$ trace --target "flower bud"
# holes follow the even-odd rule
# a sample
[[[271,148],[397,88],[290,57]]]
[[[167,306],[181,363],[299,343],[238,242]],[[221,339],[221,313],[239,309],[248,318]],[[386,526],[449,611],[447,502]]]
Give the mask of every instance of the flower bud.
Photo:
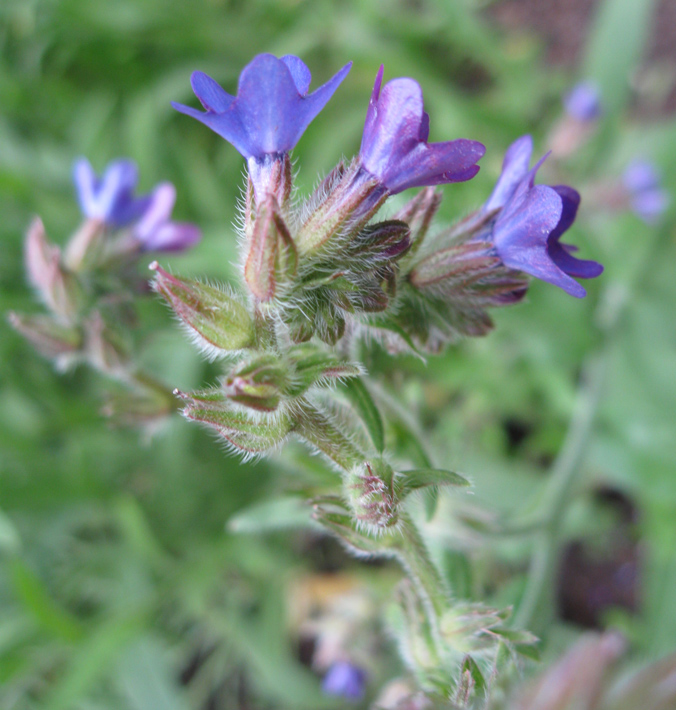
[[[104,244],[104,224],[101,220],[89,218],[85,220],[67,244],[64,256],[64,262],[68,269],[74,272],[82,271],[96,264],[102,255]]]
[[[35,218],[30,226],[26,237],[25,248],[25,258],[29,281],[35,287],[46,306],[56,315],[68,321],[72,321],[77,313],[79,306],[79,288],[73,276],[62,268],[59,248],[47,242],[44,226],[40,218]]]
[[[164,271],[156,262],[152,262],[149,267],[156,272],[152,288],[164,297],[185,326],[197,345],[208,355],[215,358],[226,352],[250,347],[254,343],[255,337],[254,323],[246,309],[239,301],[219,288],[201,283],[197,281],[180,279]]]
[[[289,362],[293,369],[293,375],[290,379],[287,386],[289,395],[295,397],[302,395],[313,385],[321,386],[331,384],[340,379],[345,379],[360,376],[364,371],[362,366],[357,363],[349,362],[339,359],[334,355],[312,344],[303,344],[292,347],[288,354]]]
[[[269,416],[253,416],[241,410],[234,410],[224,390],[213,389],[194,393],[185,393],[175,390],[175,394],[185,402],[182,414],[188,419],[199,422],[215,430],[232,446],[248,455],[261,454],[280,444],[293,429],[294,423],[289,414],[276,412]]]
[[[129,363],[129,354],[126,344],[117,333],[108,326],[98,312],[94,312],[87,320],[83,326],[85,339],[85,351],[89,362],[101,372],[118,377],[126,377]]]
[[[263,355],[255,360],[240,366],[224,380],[224,392],[230,400],[260,411],[274,411],[278,406],[287,381],[287,370],[275,355]]]
[[[352,469],[346,476],[344,488],[346,498],[357,521],[371,532],[379,532],[396,524],[399,519],[398,508],[398,500],[395,494],[394,473],[391,467],[382,459],[375,459],[365,462]]]
[[[429,227],[441,203],[442,195],[433,187],[426,187],[397,212],[394,218],[408,224],[410,231],[410,239],[411,247],[407,255],[412,256],[420,247],[427,233]]]
[[[278,290],[278,283],[282,284],[295,274],[297,269],[297,254],[296,247],[280,212],[274,196],[268,194],[259,207],[254,221],[248,248],[248,253],[244,269],[245,279],[250,289],[257,298],[265,302],[274,298]]]
[[[12,312],[8,314],[8,322],[16,331],[20,333],[45,357],[56,359],[58,364],[65,366],[69,360],[75,357],[81,347],[82,341],[81,333],[77,329],[66,326],[49,316],[45,315],[23,315]]]
[[[315,253],[340,235],[359,232],[375,214],[386,199],[388,194],[384,187],[374,177],[359,169],[358,163],[353,163],[341,176],[339,180],[330,185],[330,191],[325,186],[326,194],[320,194],[314,200],[320,202],[316,206],[311,198],[309,203],[312,207],[297,236],[297,245],[301,254]]]

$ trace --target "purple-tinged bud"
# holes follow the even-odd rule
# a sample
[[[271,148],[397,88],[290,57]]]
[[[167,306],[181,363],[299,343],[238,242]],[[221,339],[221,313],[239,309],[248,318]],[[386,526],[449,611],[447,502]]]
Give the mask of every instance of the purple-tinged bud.
[[[422,89],[414,79],[400,78],[389,81],[380,93],[384,69],[381,65],[377,75],[366,118],[359,158],[364,169],[384,185],[390,194],[395,194],[409,188],[465,181],[474,177],[480,168],[475,163],[485,154],[485,147],[479,142],[462,139],[441,143],[428,144],[429,118],[423,107]]]
[[[567,114],[578,121],[585,122],[589,122],[597,120],[602,115],[603,111],[599,89],[595,82],[589,81],[582,81],[575,85],[568,94],[564,97],[564,106]]]
[[[79,158],[75,163],[73,169],[73,177],[81,210],[85,217],[105,223],[108,227],[117,228],[124,227],[142,216],[149,203],[149,197],[134,198],[134,193],[138,179],[138,172],[135,163],[129,160],[121,159],[110,162],[100,180],[95,174],[87,158]]]
[[[238,366],[223,382],[223,388],[226,395],[230,400],[259,411],[271,412],[277,409],[280,403],[282,395],[286,389],[288,374],[279,357],[274,355],[263,355],[248,363]]]
[[[369,225],[359,232],[346,248],[345,253],[348,260],[355,262],[355,270],[366,271],[385,263],[389,263],[402,257],[407,251],[410,245],[410,230],[407,223],[397,220],[391,220]]]
[[[196,226],[188,223],[178,223],[170,220],[176,197],[175,187],[170,183],[166,182],[158,185],[150,196],[149,204],[141,217],[134,226],[132,232],[134,239],[139,243],[142,250],[148,252],[173,252],[184,251],[199,242],[201,238],[201,232]]]
[[[255,332],[254,323],[247,310],[235,297],[216,287],[207,285],[194,280],[179,279],[164,270],[154,261],[149,267],[156,273],[152,288],[165,298],[170,306],[187,329],[194,341],[208,356],[215,358],[232,351],[251,347],[255,340]]]
[[[289,278],[293,277],[297,271],[298,257],[296,247],[282,216],[274,196],[268,195],[258,209],[248,244],[248,253],[244,268],[244,274],[247,284],[252,292],[260,301],[265,302],[272,300],[278,292],[279,286],[284,286]]]
[[[85,342],[84,349],[87,360],[90,364],[101,372],[122,379],[127,377],[130,363],[127,345],[118,334],[107,325],[99,312],[95,311],[88,318],[83,326]]]
[[[504,268],[499,258],[493,253],[490,243],[475,241],[444,248],[431,254],[417,263],[409,274],[409,281],[418,291],[444,300],[450,308],[463,305],[478,308],[507,305],[521,300],[525,294],[528,286],[527,280],[514,271]]]
[[[412,257],[418,250],[422,244],[432,221],[440,205],[442,197],[439,191],[434,187],[426,187],[413,198],[400,210],[395,214],[394,219],[403,221],[409,225],[411,247],[408,252],[408,256]]]
[[[322,690],[326,695],[338,697],[353,701],[358,701],[362,699],[365,693],[366,675],[364,670],[346,661],[338,661],[331,666],[325,675],[322,684]]]
[[[355,467],[346,475],[344,485],[344,494],[357,522],[370,532],[377,534],[399,522],[398,499],[395,492],[394,473],[390,465],[382,459],[374,459],[365,462]]]
[[[664,212],[668,209],[671,199],[669,193],[663,188],[660,174],[654,163],[648,160],[636,159],[627,167],[622,175],[622,185],[628,197],[629,203],[635,214],[646,223],[650,225],[656,224]]]
[[[60,369],[65,369],[69,363],[75,360],[82,345],[82,337],[80,331],[75,328],[64,325],[50,316],[44,315],[24,315],[12,312],[8,313],[8,320],[11,326],[28,340],[43,356],[55,360]]]
[[[214,430],[234,447],[247,455],[261,454],[281,444],[293,429],[295,423],[288,414],[281,412],[265,417],[260,412],[253,415],[241,410],[235,410],[223,390],[210,390],[205,392],[185,393],[176,390],[175,394],[185,402],[182,414],[188,419],[201,423]]]
[[[338,237],[358,233],[376,213],[388,197],[388,193],[375,177],[360,168],[358,163],[353,162],[348,169],[336,173],[337,180],[329,185],[330,189],[320,187],[314,196],[309,200],[306,210],[308,214],[297,235],[297,246],[301,254],[310,254],[318,252],[324,247],[330,248]]]
[[[28,230],[25,243],[25,259],[29,282],[36,290],[47,307],[56,315],[67,321],[72,321],[79,309],[80,297],[79,288],[76,281],[71,274],[61,267],[61,256],[59,248],[50,244],[47,240],[44,226],[40,218],[35,218]]]

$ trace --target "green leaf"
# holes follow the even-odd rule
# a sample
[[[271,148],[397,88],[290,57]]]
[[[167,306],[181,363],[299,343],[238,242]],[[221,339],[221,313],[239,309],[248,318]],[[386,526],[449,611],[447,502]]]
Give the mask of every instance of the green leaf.
[[[382,453],[385,447],[383,422],[379,411],[362,379],[358,378],[354,378],[346,382],[343,388],[352,404],[358,412],[367,429],[373,443],[378,452]]]
[[[20,559],[13,559],[11,563],[12,580],[15,592],[24,604],[33,614],[43,627],[58,636],[72,641],[80,638],[83,630],[77,619],[59,605],[51,596],[40,578]]]
[[[398,476],[396,482],[400,489],[400,494],[402,497],[416,490],[427,487],[434,486],[459,486],[466,487],[471,485],[470,481],[461,475],[457,473],[441,469],[429,468],[422,468],[401,472]]]
[[[45,710],[68,710],[78,706],[79,700],[83,698],[98,679],[110,673],[110,667],[121,651],[131,640],[143,631],[145,618],[141,615],[136,614],[122,618],[112,618],[88,635],[85,642],[78,647],[69,664],[59,677],[44,705]]]
[[[488,689],[487,683],[478,665],[471,656],[467,655],[464,659],[462,664],[461,671],[462,675],[468,672],[474,684],[474,694],[481,696],[485,695]]]
[[[264,533],[290,529],[299,529],[319,526],[313,521],[311,506],[302,498],[288,497],[258,502],[237,513],[228,520],[227,529],[235,533]]]

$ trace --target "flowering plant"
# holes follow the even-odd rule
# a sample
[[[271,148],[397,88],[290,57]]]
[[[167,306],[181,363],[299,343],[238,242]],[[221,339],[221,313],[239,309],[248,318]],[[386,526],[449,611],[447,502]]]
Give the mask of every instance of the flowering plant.
[[[475,178],[486,149],[479,141],[461,138],[430,144],[430,122],[417,81],[398,77],[382,86],[384,67],[377,71],[358,156],[331,169],[309,196],[298,195],[290,152],[348,75],[350,64],[312,93],[310,71],[298,57],[263,54],[243,68],[235,97],[202,72],[194,72],[191,85],[205,111],[174,103],[176,110],[201,122],[232,144],[247,161],[240,236],[242,289],[175,275],[161,265],[162,254],[192,248],[202,236],[195,225],[171,221],[177,191],[164,182],[147,195],[136,197],[137,169],[129,160],[114,161],[99,179],[85,158],[75,164],[74,179],[84,221],[63,251],[48,242],[42,222],[35,220],[25,241],[28,277],[50,313],[45,316],[12,315],[12,325],[62,368],[83,361],[124,384],[130,392],[108,408],[123,419],[158,424],[178,407],[184,417],[213,431],[230,450],[248,459],[273,454],[294,439],[327,464],[327,480],[289,493],[309,508],[314,523],[358,557],[395,559],[403,571],[387,623],[400,648],[407,675],[398,699],[380,707],[487,708],[504,696],[503,679],[535,652],[538,640],[528,628],[530,615],[457,598],[431,554],[423,532],[425,518],[434,516],[440,487],[455,489],[460,497],[471,483],[464,475],[437,466],[402,409],[370,379],[364,360],[365,344],[380,343],[391,353],[409,353],[424,359],[463,337],[485,336],[494,326],[490,310],[520,303],[533,276],[581,299],[587,293],[578,280],[598,278],[604,269],[598,262],[576,258],[576,247],[560,241],[575,221],[581,196],[572,186],[535,184],[544,158],[531,168],[532,137],[522,135],[507,150],[499,179],[484,204],[449,226],[435,226],[443,187]],[[118,324],[130,321],[125,293],[145,290],[133,267],[151,251],[152,289],[165,300],[197,347],[223,368],[216,384],[189,392],[174,390],[140,369]],[[351,637],[320,643],[316,667],[323,672],[325,694],[359,701],[371,680],[368,657]],[[603,672],[620,653],[621,642],[611,637],[581,645],[559,672],[564,675],[599,652],[592,678],[600,698]],[[393,197],[410,188],[422,189],[382,218]],[[538,685],[522,704],[508,707],[537,707]],[[397,429],[414,446],[398,446]],[[425,514],[414,504],[425,495]]]

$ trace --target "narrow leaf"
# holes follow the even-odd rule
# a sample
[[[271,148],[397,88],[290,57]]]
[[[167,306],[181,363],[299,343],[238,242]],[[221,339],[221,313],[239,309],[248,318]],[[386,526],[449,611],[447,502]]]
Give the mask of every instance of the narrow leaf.
[[[384,428],[382,419],[379,411],[369,392],[361,379],[355,378],[347,381],[343,387],[350,401],[359,414],[366,427],[375,447],[378,452],[383,452],[385,446],[384,439]]]

